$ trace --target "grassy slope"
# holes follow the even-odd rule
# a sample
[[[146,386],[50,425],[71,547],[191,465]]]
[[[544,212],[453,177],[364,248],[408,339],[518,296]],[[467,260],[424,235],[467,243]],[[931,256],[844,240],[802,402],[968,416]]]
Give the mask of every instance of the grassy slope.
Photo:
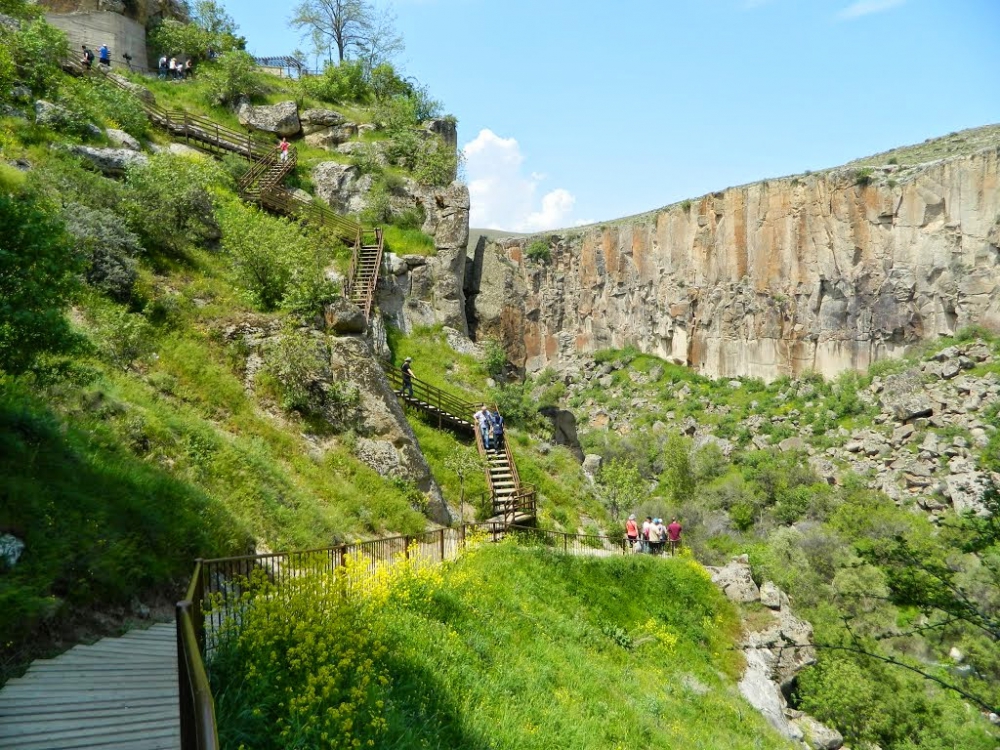
[[[737,615],[696,563],[680,560],[574,558],[510,544],[482,548],[442,570],[396,577],[346,645],[324,644],[316,656],[313,645],[327,627],[320,612],[296,613],[296,627],[249,621],[248,662],[258,665],[254,679],[244,683],[231,660],[215,664],[213,678],[223,685],[243,685],[218,704],[223,737],[266,750],[287,714],[282,693],[310,700],[308,724],[290,731],[305,739],[326,714],[322,663],[337,664],[342,649],[357,648],[373,657],[370,674],[386,679],[363,699],[353,698],[348,715],[339,714],[336,727],[349,726],[363,743],[368,735],[379,748],[570,748],[574,750],[661,747],[754,749],[789,748],[738,695],[733,680],[741,665],[733,644],[739,630]],[[295,660],[320,659],[303,679],[309,687],[292,684],[269,690],[264,649],[276,648]],[[240,704],[258,706],[261,713],[252,719],[237,710]],[[381,730],[366,730],[373,714],[385,720]],[[341,747],[342,734],[333,729],[328,746]]]

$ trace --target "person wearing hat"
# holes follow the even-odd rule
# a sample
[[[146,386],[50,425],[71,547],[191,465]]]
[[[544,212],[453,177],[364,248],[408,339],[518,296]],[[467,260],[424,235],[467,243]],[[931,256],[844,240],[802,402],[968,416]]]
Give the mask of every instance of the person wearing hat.
[[[106,44],[102,44],[102,45],[99,49],[99,61],[102,66],[106,69],[110,67],[111,60],[110,57],[110,50]]]
[[[401,393],[406,394],[411,398],[414,398],[412,381],[414,376],[411,365],[412,359],[411,357],[406,357],[401,365],[402,381],[402,389]]]
[[[630,550],[634,550],[638,542],[638,538],[639,530],[636,521],[636,517],[634,514],[630,514],[626,523],[626,539],[629,546]]]

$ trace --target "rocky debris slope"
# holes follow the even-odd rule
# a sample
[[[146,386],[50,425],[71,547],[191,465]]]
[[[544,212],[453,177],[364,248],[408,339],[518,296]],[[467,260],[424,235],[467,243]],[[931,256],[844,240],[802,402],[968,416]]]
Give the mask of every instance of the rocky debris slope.
[[[936,519],[948,510],[981,512],[980,496],[991,478],[977,460],[997,430],[989,416],[1000,402],[1000,376],[992,368],[997,360],[990,346],[974,341],[945,348],[896,373],[872,378],[870,385],[857,394],[868,414],[852,429],[842,426],[817,434],[815,417],[836,418],[809,379],[791,381],[778,395],[779,401],[802,403],[802,407],[767,416],[756,412],[757,401],[749,402],[749,416],[745,416],[725,435],[719,436],[710,420],[678,415],[653,399],[664,368],[655,366],[647,373],[628,371],[629,383],[649,389],[646,395],[629,396],[615,382],[615,373],[624,366],[619,362],[589,363],[563,372],[568,398],[584,399],[576,412],[589,429],[609,429],[624,434],[632,431],[637,413],[653,418],[653,432],[674,430],[693,438],[696,448],[713,441],[727,457],[736,445],[727,435],[734,432],[749,435],[751,448],[802,452],[818,476],[835,485],[851,472],[867,478],[869,486],[882,491],[902,505],[912,501]],[[683,381],[662,386],[676,405],[695,398],[691,386]],[[723,403],[703,403],[705,415],[724,419],[733,415],[735,408]],[[608,397],[600,403],[592,397],[595,387]],[[745,385],[737,379],[729,384],[735,391]]]
[[[748,666],[739,684],[740,691],[750,704],[764,715],[773,726],[786,737],[812,750],[837,750],[843,746],[843,736],[800,711],[790,708],[786,699],[799,672],[815,662],[815,650],[812,644],[812,626],[792,613],[788,597],[774,583],[767,581],[759,588],[752,578],[747,555],[741,555],[723,567],[708,567],[712,580],[732,602],[742,605],[760,604],[769,614],[766,625],[746,630],[741,645]]]
[[[922,164],[845,169],[762,182],[729,189],[629,219],[549,235],[497,240],[486,247],[481,291],[475,314],[483,328],[503,331],[519,364],[533,372],[606,348],[627,346],[693,366],[710,377],[755,376],[768,380],[812,370],[828,376],[897,354],[905,346],[948,333],[973,323],[1000,324],[1000,146],[995,139],[983,150]],[[526,250],[540,240],[551,250],[550,262],[531,261]]]

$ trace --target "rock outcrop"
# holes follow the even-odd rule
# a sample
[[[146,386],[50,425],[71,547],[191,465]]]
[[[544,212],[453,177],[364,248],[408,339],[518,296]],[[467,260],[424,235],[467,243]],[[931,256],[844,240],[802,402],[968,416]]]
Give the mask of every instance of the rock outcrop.
[[[274,105],[268,105],[254,106],[243,100],[237,110],[237,116],[241,125],[259,131],[287,137],[295,136],[301,132],[301,124],[296,103],[292,101],[280,102]]]
[[[812,750],[838,750],[843,744],[843,736],[804,713],[790,708],[785,697],[792,687],[796,676],[805,667],[815,663],[815,649],[812,644],[812,626],[792,614],[788,598],[774,583],[766,581],[759,589],[752,578],[747,556],[743,554],[721,568],[708,568],[713,580],[731,601],[741,604],[760,603],[771,615],[767,624],[745,632],[741,646],[748,664],[739,685],[740,691],[750,704],[762,713],[775,728],[785,736]]]
[[[831,375],[901,353],[905,346],[973,324],[1000,325],[1000,148],[996,144],[986,149],[909,168],[887,165],[870,177],[851,169],[766,181],[722,191],[633,218],[542,237],[510,238],[487,245],[475,314],[481,327],[503,329],[515,340],[510,353],[530,372],[561,365],[604,348],[627,346],[693,366],[710,376],[758,376],[768,380],[809,370]],[[527,246],[541,240],[551,248],[551,262],[544,263],[527,258]]]

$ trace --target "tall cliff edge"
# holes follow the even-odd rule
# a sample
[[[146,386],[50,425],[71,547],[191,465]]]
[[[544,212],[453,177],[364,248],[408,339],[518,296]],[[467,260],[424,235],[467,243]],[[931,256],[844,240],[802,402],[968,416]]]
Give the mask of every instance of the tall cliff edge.
[[[475,262],[482,267],[474,307],[478,335],[500,335],[515,360],[530,372],[565,363],[607,347],[630,347],[689,365],[712,377],[756,376],[768,379],[810,371],[830,375],[902,353],[906,346],[974,324],[1000,328],[1000,136],[996,127],[981,130],[976,150],[919,164],[899,165],[895,156],[872,168],[847,167],[731,188],[635,217],[574,230],[488,242]],[[550,261],[532,260],[526,250],[541,240],[550,247]]]

